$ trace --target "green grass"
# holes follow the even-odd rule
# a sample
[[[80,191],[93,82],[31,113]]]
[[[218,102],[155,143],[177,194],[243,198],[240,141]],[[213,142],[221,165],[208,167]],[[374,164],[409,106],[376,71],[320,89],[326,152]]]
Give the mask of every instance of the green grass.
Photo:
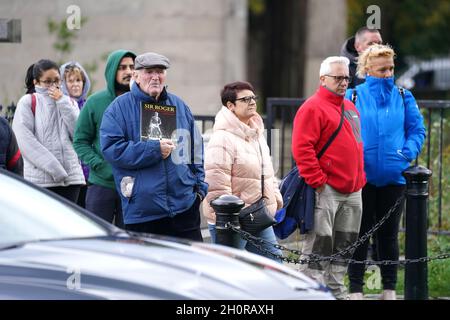
[[[428,263],[428,292],[430,298],[445,297],[450,297],[450,259],[443,260],[435,260]],[[428,256],[435,256],[442,253],[446,253],[450,252],[450,238],[447,236],[432,236],[434,235],[428,237]],[[378,294],[382,292],[381,288],[375,290],[376,284],[373,280],[376,279],[375,273],[380,271],[376,271],[372,270],[365,273],[365,281],[364,294]],[[403,266],[400,266],[398,270],[398,277],[396,290],[398,295],[404,295],[404,279],[405,271]],[[404,257],[403,234],[400,234],[400,254]],[[345,283],[348,287],[348,278],[346,275]]]

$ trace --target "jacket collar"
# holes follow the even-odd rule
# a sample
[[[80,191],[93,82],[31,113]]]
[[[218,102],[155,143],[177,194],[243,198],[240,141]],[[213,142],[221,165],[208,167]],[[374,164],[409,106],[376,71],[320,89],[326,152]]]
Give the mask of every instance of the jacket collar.
[[[239,120],[234,113],[232,113],[227,107],[223,106],[215,118],[214,130],[222,130],[230,132],[248,141],[252,139],[258,139],[259,136],[263,134],[264,130],[264,125],[261,116],[257,114],[251,118],[248,125]]]
[[[153,97],[150,96],[144,92],[140,89],[136,82],[133,82],[131,89],[132,94],[138,99],[138,100],[147,102],[158,103],[167,100],[168,94],[166,90],[166,87],[163,88],[163,90],[160,95],[158,100],[157,100]]]
[[[337,94],[322,86],[321,85],[317,91],[318,96],[326,100],[335,105],[340,106],[342,105],[344,98],[344,96],[341,96]]]
[[[370,93],[377,95],[390,95],[395,84],[394,81],[394,77],[386,78],[379,78],[371,76],[366,76],[366,83],[369,89]]]

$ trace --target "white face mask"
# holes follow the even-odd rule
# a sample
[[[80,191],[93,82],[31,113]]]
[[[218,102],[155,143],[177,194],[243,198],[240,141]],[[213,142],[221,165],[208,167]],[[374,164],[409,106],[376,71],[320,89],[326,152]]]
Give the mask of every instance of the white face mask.
[[[35,85],[36,92],[37,92],[44,95],[48,95],[48,87],[38,86],[40,85]]]

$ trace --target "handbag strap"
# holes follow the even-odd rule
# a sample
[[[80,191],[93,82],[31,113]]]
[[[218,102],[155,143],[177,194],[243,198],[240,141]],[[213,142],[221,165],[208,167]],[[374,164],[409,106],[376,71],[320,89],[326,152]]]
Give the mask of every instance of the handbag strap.
[[[259,152],[260,150],[261,158],[261,187],[262,197],[264,197],[264,168],[263,157],[261,145],[258,139]]]
[[[340,122],[337,129],[335,130],[327,142],[323,147],[319,153],[318,152],[317,158],[320,159],[320,157],[324,154],[326,150],[331,144],[338,134],[342,126],[344,119],[344,103],[342,103],[341,108],[341,113]]]

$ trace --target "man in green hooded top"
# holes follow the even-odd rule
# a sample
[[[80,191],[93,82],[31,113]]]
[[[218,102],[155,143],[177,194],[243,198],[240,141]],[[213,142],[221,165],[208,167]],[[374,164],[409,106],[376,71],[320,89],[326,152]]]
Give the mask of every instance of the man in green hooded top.
[[[81,160],[90,167],[90,173],[88,181],[89,186],[86,196],[86,209],[100,217],[110,222],[115,222],[116,226],[123,227],[123,222],[120,197],[116,191],[111,166],[103,157],[100,146],[100,138],[99,131],[103,115],[106,109],[115,98],[130,90],[130,84],[134,67],[135,54],[126,50],[116,50],[109,55],[105,70],[105,75],[107,86],[105,89],[94,93],[87,100],[84,107],[81,111],[76,126],[74,136],[74,148]]]

